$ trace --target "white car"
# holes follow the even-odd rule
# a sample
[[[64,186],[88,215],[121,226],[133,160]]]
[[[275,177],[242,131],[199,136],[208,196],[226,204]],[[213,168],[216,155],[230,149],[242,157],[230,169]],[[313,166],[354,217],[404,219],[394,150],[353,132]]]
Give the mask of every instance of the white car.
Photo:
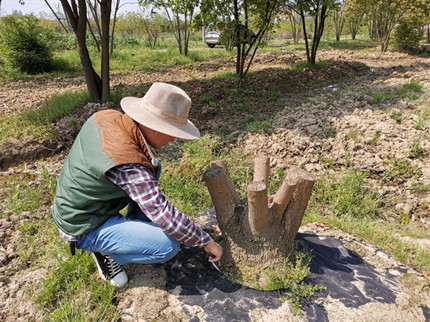
[[[215,46],[220,44],[219,42],[220,32],[216,30],[211,30],[211,25],[208,25],[203,31],[203,40],[210,48],[214,48]]]

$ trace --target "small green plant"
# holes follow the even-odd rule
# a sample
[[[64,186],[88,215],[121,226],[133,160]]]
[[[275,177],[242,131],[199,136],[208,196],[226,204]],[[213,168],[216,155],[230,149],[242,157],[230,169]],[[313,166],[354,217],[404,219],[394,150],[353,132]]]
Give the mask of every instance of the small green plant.
[[[236,110],[240,111],[244,111],[245,107],[244,104],[238,104],[235,106]]]
[[[427,125],[427,124],[426,120],[420,117],[416,120],[414,120],[413,125],[414,129],[418,130],[422,130],[426,129]]]
[[[332,96],[337,99],[340,98],[342,93],[341,90],[338,89],[332,92]]]
[[[204,102],[209,104],[215,100],[215,96],[213,95],[203,95],[203,100]]]
[[[400,159],[396,158],[386,163],[384,172],[381,175],[383,179],[389,181],[393,180],[397,180],[404,181],[404,180],[418,176],[420,174],[420,170],[412,165],[408,159]]]
[[[43,181],[47,187],[50,193],[50,199],[53,200],[55,195],[57,182],[57,178],[51,175],[45,167],[43,167],[41,173]]]
[[[345,133],[345,139],[350,140],[357,141],[357,133],[353,131],[349,131],[346,135]]]
[[[421,183],[415,182],[413,182],[411,188],[412,190],[420,193],[429,192],[430,190],[430,184]]]
[[[400,123],[402,119],[402,114],[399,112],[393,112],[390,117],[394,120],[397,122],[395,123]]]
[[[255,117],[251,115],[249,116],[245,119],[244,120],[245,123],[250,123],[254,122],[255,118]]]
[[[410,218],[409,214],[402,212],[399,215],[399,219],[400,223],[404,225],[408,225],[410,221]]]
[[[317,133],[318,137],[323,138],[331,138],[336,136],[336,132],[335,128],[334,128],[330,126],[325,126]]]
[[[376,131],[376,132],[372,139],[366,142],[368,144],[373,146],[377,145],[378,139],[380,138],[381,134],[381,132],[380,131]]]
[[[67,124],[69,128],[73,130],[73,131],[77,131],[78,129],[78,123],[76,119],[70,119]]]
[[[424,151],[419,140],[417,140],[413,142],[411,148],[410,146],[409,156],[410,158],[415,159],[417,158],[422,159],[425,155]]]

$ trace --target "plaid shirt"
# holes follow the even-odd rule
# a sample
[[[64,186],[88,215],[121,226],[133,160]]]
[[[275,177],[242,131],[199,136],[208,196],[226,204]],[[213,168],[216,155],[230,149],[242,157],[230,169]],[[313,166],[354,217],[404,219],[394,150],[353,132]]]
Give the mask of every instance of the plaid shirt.
[[[165,197],[159,189],[158,182],[147,168],[142,165],[136,164],[127,164],[111,168],[106,174],[106,178],[124,190],[132,200],[136,202],[148,218],[153,222],[159,225],[165,232],[178,241],[188,246],[204,247],[210,242],[210,236],[196,224],[186,215],[177,210]]]

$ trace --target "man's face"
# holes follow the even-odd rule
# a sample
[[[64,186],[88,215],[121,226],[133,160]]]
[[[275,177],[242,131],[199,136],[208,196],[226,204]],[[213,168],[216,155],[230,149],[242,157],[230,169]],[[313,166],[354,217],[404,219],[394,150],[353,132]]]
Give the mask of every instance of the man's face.
[[[162,147],[175,140],[175,137],[162,133],[152,129],[150,129],[140,124],[139,125],[139,126],[147,141],[152,147],[157,149]]]

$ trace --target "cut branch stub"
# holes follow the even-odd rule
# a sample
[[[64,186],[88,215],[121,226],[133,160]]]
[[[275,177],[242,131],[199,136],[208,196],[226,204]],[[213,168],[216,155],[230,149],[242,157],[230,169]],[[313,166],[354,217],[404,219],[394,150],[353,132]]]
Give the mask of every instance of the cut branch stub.
[[[268,181],[269,174],[270,160],[268,157],[262,156],[256,156],[254,160],[254,170],[253,181],[261,181],[268,187],[269,182]]]
[[[267,187],[265,183],[261,181],[255,181],[248,185],[247,189],[248,205],[248,216],[251,233],[253,235],[260,237],[267,235],[271,227],[272,223],[270,216],[268,205]]]
[[[215,210],[220,228],[231,223],[234,212],[234,208],[239,204],[240,199],[227,172],[226,168],[213,163],[210,169],[209,169],[204,173],[203,177],[211,197]]]
[[[288,171],[286,179],[290,182],[295,182],[295,190],[289,190],[291,194],[288,204],[283,214],[281,221],[281,225],[283,225],[288,234],[288,241],[293,242],[301,223],[305,211],[312,192],[313,187],[315,182],[315,178],[311,174],[304,170],[296,167],[293,167]]]

